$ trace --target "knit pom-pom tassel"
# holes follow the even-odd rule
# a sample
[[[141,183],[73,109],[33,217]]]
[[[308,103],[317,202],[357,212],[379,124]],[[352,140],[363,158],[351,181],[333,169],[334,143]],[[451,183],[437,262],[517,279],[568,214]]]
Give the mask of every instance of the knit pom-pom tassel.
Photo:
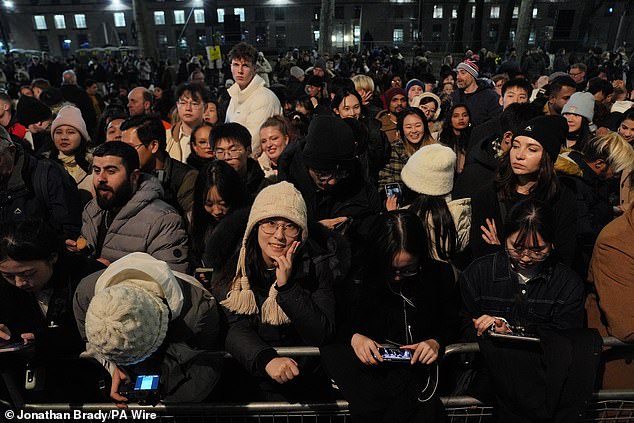
[[[278,304],[276,300],[278,293],[274,283],[269,290],[269,294],[267,298],[262,305],[262,322],[274,326],[278,326],[290,323],[290,319],[288,317]]]
[[[243,277],[236,278],[233,283],[232,288],[227,295],[227,298],[221,302],[222,305],[237,314],[246,315],[256,314],[258,310],[257,305],[253,291],[250,289],[250,285],[247,276],[241,276]]]

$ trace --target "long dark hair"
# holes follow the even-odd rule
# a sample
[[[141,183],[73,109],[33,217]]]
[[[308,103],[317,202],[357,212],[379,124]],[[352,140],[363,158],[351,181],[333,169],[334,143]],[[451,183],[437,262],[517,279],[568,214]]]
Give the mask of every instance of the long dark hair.
[[[421,219],[411,211],[407,210],[398,210],[389,212],[382,216],[380,221],[376,228],[376,236],[369,251],[367,264],[365,269],[367,277],[374,278],[378,275],[387,276],[395,256],[401,251],[405,251],[413,256],[421,259],[428,256],[428,243]]]
[[[592,136],[590,129],[589,122],[586,117],[581,116],[581,124],[579,130],[573,133],[568,132],[567,140],[576,140],[576,142],[571,148],[577,151],[582,151],[585,146],[589,141]]]
[[[559,182],[554,169],[554,164],[545,150],[543,150],[536,182],[530,189],[530,194],[540,201],[549,202],[555,198],[559,191]],[[511,200],[517,193],[518,178],[513,171],[510,160],[510,152],[503,156],[498,169],[495,179],[494,184],[496,192],[500,194],[502,200]]]
[[[472,127],[472,115],[466,104],[454,104],[447,114],[443,123],[443,126],[438,138],[439,142],[454,149],[454,151],[461,150],[466,150]],[[453,131],[452,118],[453,113],[458,108],[463,108],[466,110],[469,117],[469,126],[461,131],[460,135],[455,135]]]
[[[39,219],[34,219],[16,223],[3,223],[0,227],[0,261],[11,259],[17,261],[24,261],[47,260],[51,259],[53,255],[59,253],[62,247],[54,230],[50,225]]]
[[[224,161],[215,160],[206,167],[203,172],[200,172],[196,181],[194,191],[194,201],[192,209],[192,216],[190,226],[190,233],[192,240],[192,247],[195,257],[200,256],[204,251],[205,236],[210,228],[214,229],[218,222],[204,209],[204,204],[210,189],[215,186],[220,196],[225,202],[229,209],[229,213],[237,209],[248,205],[250,201],[248,191],[244,183],[234,169]]]
[[[431,233],[433,228],[433,239],[437,256],[444,261],[449,261],[455,256],[457,245],[457,231],[453,219],[446,202],[444,196],[432,196],[424,194],[419,194],[412,203],[409,210],[414,213],[420,218],[424,225],[427,237],[428,248],[431,253],[432,249],[432,242]],[[430,218],[432,222],[431,226],[427,223]]]

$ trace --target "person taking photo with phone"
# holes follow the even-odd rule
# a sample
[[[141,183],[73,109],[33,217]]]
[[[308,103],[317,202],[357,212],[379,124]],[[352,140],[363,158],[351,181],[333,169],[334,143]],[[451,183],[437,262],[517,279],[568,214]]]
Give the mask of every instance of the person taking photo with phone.
[[[353,286],[337,297],[337,342],[321,348],[322,361],[327,372],[349,403],[354,421],[373,422],[432,422],[443,421],[444,412],[437,392],[438,372],[436,365],[445,345],[452,341],[456,332],[458,320],[457,308],[450,292],[454,284],[453,271],[448,264],[429,259],[425,230],[421,221],[414,213],[404,210],[385,213],[377,226],[375,239],[366,258],[362,284]],[[390,362],[381,347],[388,347],[410,351],[408,361]]]

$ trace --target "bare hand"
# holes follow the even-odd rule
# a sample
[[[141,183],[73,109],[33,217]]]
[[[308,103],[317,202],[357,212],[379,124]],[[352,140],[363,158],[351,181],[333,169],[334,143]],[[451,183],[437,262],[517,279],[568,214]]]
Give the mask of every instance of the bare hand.
[[[300,244],[300,241],[294,241],[291,245],[285,255],[282,255],[275,258],[276,266],[276,276],[277,280],[276,283],[278,287],[284,286],[287,282],[290,276],[292,270],[293,258],[296,251]]]
[[[300,374],[298,364],[293,359],[286,357],[276,357],[267,364],[265,368],[266,373],[274,380],[281,384],[288,382]]]
[[[501,245],[501,242],[499,240],[497,230],[494,219],[486,218],[486,226],[480,226],[480,228],[483,232],[482,237],[487,244],[494,245]]]
[[[66,241],[65,239],[65,245],[68,251],[75,253],[79,252],[80,251],[78,247],[77,248],[77,243],[75,240],[71,239],[67,239]]]
[[[21,336],[24,342],[24,344],[27,344],[35,341],[35,337],[34,333],[22,333]]]
[[[97,261],[98,261],[105,265],[105,266],[109,266],[111,263],[110,261],[104,258],[98,258]]]
[[[119,369],[119,367],[116,367],[112,376],[112,380],[110,396],[115,402],[116,406],[119,408],[128,408],[126,403],[129,399],[119,394],[119,389],[121,382],[124,382],[129,379],[127,375],[124,371]]]
[[[388,197],[385,204],[386,210],[389,211],[397,210],[398,208],[398,197],[393,195]]]
[[[363,364],[370,365],[375,365],[383,361],[383,358],[379,352],[378,348],[381,347],[376,342],[369,338],[356,332],[352,337],[351,344],[356,355]]]
[[[321,224],[325,227],[330,230],[333,230],[336,225],[345,221],[349,218],[345,216],[341,217],[339,217],[328,219],[324,219],[318,222]]]
[[[362,105],[367,105],[372,97],[373,93],[370,91],[360,90],[358,93],[360,94],[362,101]]]
[[[625,86],[625,84],[623,80],[614,80],[612,83],[613,87],[616,88],[624,88]]]
[[[11,333],[9,329],[6,325],[2,324],[0,324],[0,339],[7,340],[7,341],[10,340],[11,336]]]
[[[401,349],[409,349],[414,351],[411,361],[411,364],[415,364],[416,362],[420,362],[424,364],[430,364],[434,362],[438,357],[440,345],[435,339],[429,339],[416,344],[400,346]]]
[[[499,333],[510,333],[512,332],[502,320],[493,316],[487,315],[483,315],[476,319],[472,319],[474,326],[477,331],[477,336],[480,336],[486,331],[494,325],[494,330]]]

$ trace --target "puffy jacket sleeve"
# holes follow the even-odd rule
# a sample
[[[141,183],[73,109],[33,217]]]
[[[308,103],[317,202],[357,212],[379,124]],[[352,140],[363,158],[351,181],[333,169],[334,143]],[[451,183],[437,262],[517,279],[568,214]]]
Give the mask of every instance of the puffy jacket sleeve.
[[[152,225],[148,238],[149,242],[146,252],[159,260],[167,262],[171,269],[185,273],[188,273],[188,255],[189,251],[187,234],[182,217],[176,211],[171,211],[161,215],[157,221]]]
[[[223,307],[228,323],[228,330],[225,342],[225,347],[228,352],[252,374],[265,375],[265,365],[272,359],[278,356],[275,350],[263,340],[258,334],[255,325],[255,318],[235,314]]]

